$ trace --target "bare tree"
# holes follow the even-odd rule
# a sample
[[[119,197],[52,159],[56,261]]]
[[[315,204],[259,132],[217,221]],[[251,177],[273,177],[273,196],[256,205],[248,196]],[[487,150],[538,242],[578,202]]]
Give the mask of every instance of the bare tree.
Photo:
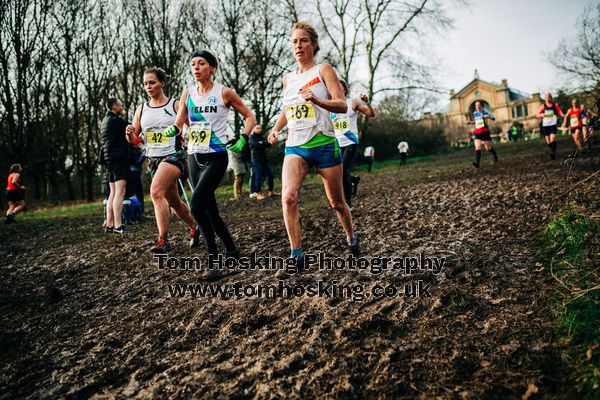
[[[375,84],[377,80],[377,76],[392,52],[401,53],[398,44],[403,37],[409,34],[422,34],[425,29],[440,29],[450,26],[450,21],[444,14],[438,0],[409,0],[405,1],[383,0],[363,0],[364,9],[367,16],[366,21],[366,30],[365,53],[368,70],[367,88],[369,96],[373,96],[376,91]],[[391,86],[386,85],[389,91]]]
[[[0,5],[0,102],[3,121],[7,128],[0,137],[0,145],[9,157],[3,157],[4,163],[18,161],[26,164],[30,158],[36,145],[37,133],[34,128],[35,117],[39,115],[33,104],[40,89],[40,85],[35,85],[39,73],[45,64],[43,59],[48,40],[46,33],[47,20],[51,3],[47,1],[32,2],[23,0],[10,0]],[[36,175],[36,182],[34,189],[36,197],[41,194],[41,181]]]
[[[597,95],[600,95],[600,3],[594,6],[586,7],[577,22],[577,40],[561,40],[558,49],[551,55],[551,63],[559,70],[567,74],[583,90],[595,89]]]
[[[353,63],[358,54],[358,49],[361,27],[363,23],[364,19],[362,7],[362,3],[351,0],[324,0],[315,2],[321,24],[321,26],[330,45],[333,56],[332,64],[336,65],[340,71],[342,80],[343,79],[351,85],[350,74]]]
[[[291,68],[293,61],[289,47],[288,30],[288,22],[284,19],[275,17],[282,7],[266,0],[260,0],[256,3],[261,12],[255,13],[250,24],[251,28],[249,45],[246,57],[246,67],[250,74],[253,85],[250,91],[252,104],[257,120],[265,130],[279,113],[281,109],[280,104],[282,93],[282,75]]]

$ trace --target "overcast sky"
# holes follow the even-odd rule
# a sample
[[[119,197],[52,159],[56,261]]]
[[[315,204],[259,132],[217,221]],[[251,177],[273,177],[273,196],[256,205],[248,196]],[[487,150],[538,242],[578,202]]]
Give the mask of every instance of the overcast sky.
[[[600,0],[480,0],[471,2],[470,8],[457,10],[451,13],[455,20],[455,28],[447,33],[445,40],[436,42],[437,54],[447,67],[445,72],[440,77],[440,82],[444,88],[459,90],[473,79],[474,69],[478,69],[480,79],[496,82],[507,79],[510,87],[529,93],[541,92],[558,87],[565,83],[547,59],[546,54],[556,49],[559,40],[577,36],[575,28],[577,19],[582,13],[585,6],[595,4]],[[448,101],[441,100],[440,106],[447,105]]]

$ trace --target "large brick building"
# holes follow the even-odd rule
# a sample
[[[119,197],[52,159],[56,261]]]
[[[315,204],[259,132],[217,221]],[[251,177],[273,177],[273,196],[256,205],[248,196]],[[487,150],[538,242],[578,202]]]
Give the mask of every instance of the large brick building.
[[[467,125],[467,119],[472,119],[472,114],[475,108],[475,101],[481,101],[485,109],[496,117],[496,121],[490,124],[492,135],[495,139],[503,139],[507,130],[515,121],[521,123],[525,132],[539,129],[539,121],[535,116],[543,100],[538,93],[529,95],[509,87],[506,79],[502,80],[500,84],[488,82],[480,79],[476,70],[474,79],[458,92],[450,90],[450,108],[448,112],[437,114],[425,113],[421,122],[428,125],[443,125],[448,139],[452,143],[459,143],[468,141],[469,135],[472,129],[472,125]]]

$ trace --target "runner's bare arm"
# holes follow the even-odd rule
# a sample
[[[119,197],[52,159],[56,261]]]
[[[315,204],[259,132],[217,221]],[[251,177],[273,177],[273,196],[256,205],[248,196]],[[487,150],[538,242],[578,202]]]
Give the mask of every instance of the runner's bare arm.
[[[279,116],[274,126],[268,136],[267,141],[271,144],[276,143],[280,130],[284,128],[287,123],[287,119],[284,111],[282,111]],[[286,78],[284,75],[283,82],[283,86],[284,92],[286,87]]]
[[[245,121],[244,134],[249,136],[253,129],[256,124],[256,119],[254,115],[250,109],[246,106],[239,96],[233,89],[229,88],[224,88],[223,91],[224,102],[227,107],[232,107],[240,114],[244,117]]]
[[[182,94],[179,103],[179,108],[177,113],[177,117],[175,121],[175,125],[181,130],[185,122],[186,124],[188,120],[188,113],[186,105],[188,96],[189,89],[185,89]]]
[[[140,104],[137,108],[131,125],[126,126],[126,138],[129,143],[135,144],[139,143],[138,139],[140,134],[141,129],[140,116],[142,106]]]
[[[544,113],[545,115],[544,110],[545,112],[544,107],[544,105],[542,104],[539,109],[537,114],[536,117],[542,119],[540,118],[544,118]]]
[[[356,99],[353,100],[353,108],[358,111],[365,115],[367,117],[371,118],[375,117],[375,111],[371,104],[365,104],[367,103],[369,99],[366,95],[362,94],[360,96],[360,101]]]
[[[316,105],[328,111],[335,113],[347,113],[347,105],[342,86],[333,68],[330,64],[322,64],[320,68],[320,72],[331,98],[330,100],[317,98],[310,89],[303,90],[299,93],[305,100],[310,101]]]

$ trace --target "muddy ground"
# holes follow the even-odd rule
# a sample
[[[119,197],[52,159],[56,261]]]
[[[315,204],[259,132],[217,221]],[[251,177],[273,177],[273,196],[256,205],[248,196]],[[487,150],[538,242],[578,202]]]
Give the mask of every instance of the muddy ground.
[[[579,158],[568,181],[561,161],[548,161],[545,146],[539,143],[500,147],[501,162],[495,165],[486,153],[479,171],[470,166],[472,150],[410,165],[360,173],[362,177],[353,213],[366,257],[423,255],[447,258],[441,273],[422,272],[411,275],[389,270],[378,275],[365,271],[311,271],[285,278],[290,285],[325,282],[403,285],[420,280],[430,287],[431,297],[366,298],[361,302],[346,298],[309,297],[268,299],[172,298],[166,287],[171,283],[207,283],[198,271],[159,271],[148,250],[156,236],[153,220],[134,227],[126,237],[100,235],[100,213],[78,218],[29,221],[1,228],[0,333],[0,398],[220,398],[520,398],[533,383],[543,398],[568,386],[568,374],[555,349],[553,324],[546,300],[554,288],[547,266],[537,262],[541,230],[558,193],[599,165],[598,155]],[[278,200],[232,202],[222,198],[221,211],[244,255],[254,252],[284,256],[288,245]],[[339,225],[317,181],[302,190],[304,252],[325,252],[330,256],[345,256],[347,252]],[[278,283],[273,271],[225,271],[213,283]],[[172,223],[174,256],[204,255],[204,250],[188,249],[183,225]],[[566,141],[559,149],[563,158],[569,148]]]

